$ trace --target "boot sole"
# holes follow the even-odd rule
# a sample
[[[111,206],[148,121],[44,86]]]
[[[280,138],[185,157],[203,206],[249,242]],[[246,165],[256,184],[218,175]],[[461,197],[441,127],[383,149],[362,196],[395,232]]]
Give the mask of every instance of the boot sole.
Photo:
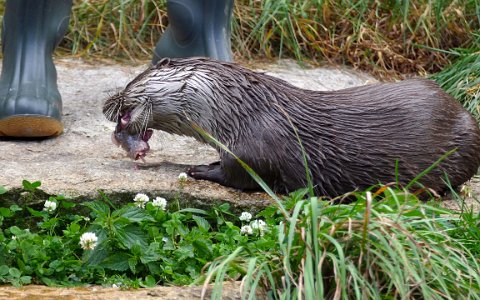
[[[63,124],[58,120],[54,118],[46,116],[30,115],[21,115],[19,116],[12,116],[0,120],[0,136],[7,137],[52,137],[60,135],[63,131]]]

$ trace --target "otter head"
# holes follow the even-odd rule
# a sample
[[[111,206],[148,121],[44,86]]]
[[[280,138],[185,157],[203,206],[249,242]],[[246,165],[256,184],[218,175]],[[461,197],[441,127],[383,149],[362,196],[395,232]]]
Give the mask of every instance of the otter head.
[[[185,81],[190,73],[170,66],[170,61],[166,59],[162,59],[159,63],[143,72],[127,85],[124,90],[108,98],[105,102],[103,108],[103,112],[107,119],[113,122],[119,122],[122,126],[122,128],[132,134],[144,133],[149,128],[160,129],[168,132],[172,132],[169,124],[177,123],[180,115],[182,114],[182,101],[183,95],[182,91],[185,85]]]

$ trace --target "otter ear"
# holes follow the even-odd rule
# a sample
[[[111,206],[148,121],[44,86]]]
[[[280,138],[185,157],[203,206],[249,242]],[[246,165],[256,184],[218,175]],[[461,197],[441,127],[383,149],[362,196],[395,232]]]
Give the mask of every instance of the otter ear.
[[[170,58],[162,58],[162,59],[158,61],[155,65],[156,70],[157,69],[161,69],[160,68],[168,66],[170,63]]]

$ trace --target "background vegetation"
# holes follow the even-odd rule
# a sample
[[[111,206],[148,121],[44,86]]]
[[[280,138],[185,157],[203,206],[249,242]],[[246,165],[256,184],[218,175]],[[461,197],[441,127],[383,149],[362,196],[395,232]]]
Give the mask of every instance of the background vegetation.
[[[445,67],[456,55],[449,50],[460,47],[479,48],[478,34],[480,26],[480,2],[476,0],[437,1],[427,0],[406,1],[402,0],[376,1],[372,0],[307,0],[303,1],[289,0],[235,0],[234,16],[232,26],[232,46],[237,59],[248,59],[291,57],[321,63],[326,61],[347,64],[373,72],[377,75],[420,74],[437,72]],[[165,0],[93,0],[87,1],[75,0],[71,23],[71,29],[61,46],[64,50],[76,55],[98,55],[121,59],[150,59],[151,51],[168,24],[166,15]]]

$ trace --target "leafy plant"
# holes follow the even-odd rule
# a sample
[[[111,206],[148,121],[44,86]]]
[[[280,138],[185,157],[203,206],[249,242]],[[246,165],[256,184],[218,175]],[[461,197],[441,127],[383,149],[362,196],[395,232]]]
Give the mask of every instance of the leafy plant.
[[[188,208],[171,211],[166,210],[164,199],[158,197],[150,202],[147,195],[142,195],[144,202],[134,202],[115,208],[104,194],[100,199],[83,203],[85,215],[77,215],[78,204],[72,203],[62,196],[50,197],[45,202],[43,209],[28,207],[22,208],[17,205],[0,208],[0,283],[9,283],[17,286],[30,283],[43,283],[48,285],[109,284],[125,287],[143,287],[165,284],[185,285],[200,279],[204,266],[218,257],[227,255],[240,246],[257,251],[273,247],[274,242],[268,234],[250,234],[242,233],[239,227],[242,223],[237,216],[233,215],[228,204],[223,204],[207,212],[199,209]],[[35,194],[41,183],[23,182],[27,193]],[[21,222],[22,218],[29,222]],[[2,188],[1,193],[7,192]]]

